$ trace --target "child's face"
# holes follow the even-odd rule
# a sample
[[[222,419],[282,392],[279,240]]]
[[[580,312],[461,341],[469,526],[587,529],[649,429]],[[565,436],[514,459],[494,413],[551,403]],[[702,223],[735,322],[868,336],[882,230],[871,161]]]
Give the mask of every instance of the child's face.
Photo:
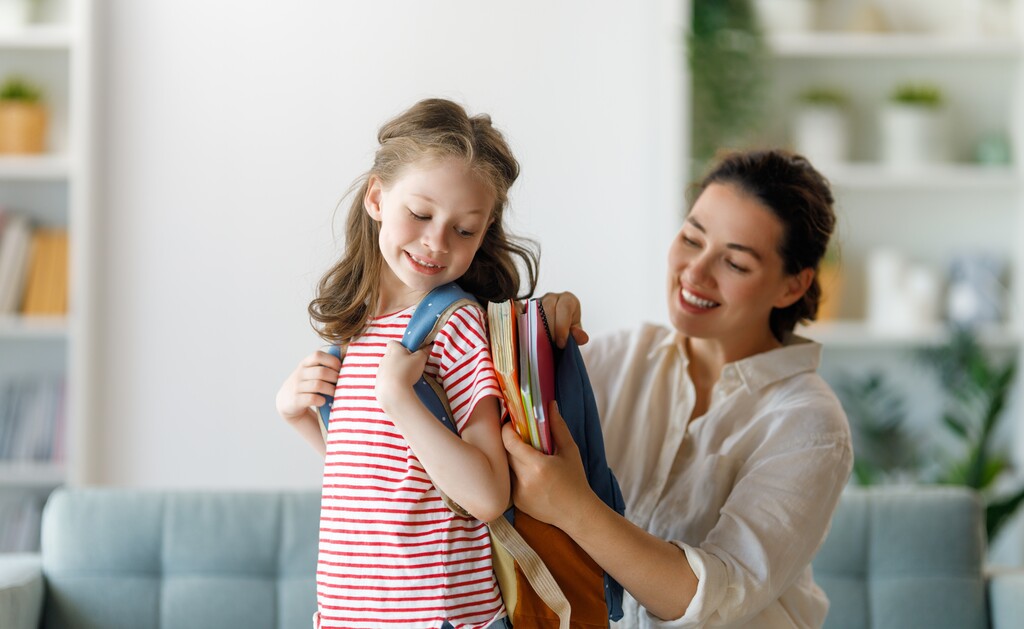
[[[433,288],[458,279],[467,271],[482,241],[490,222],[495,196],[492,190],[469,171],[463,162],[451,159],[422,161],[405,168],[390,186],[385,186],[375,177],[371,177],[364,201],[367,213],[380,224],[379,246],[386,264],[381,281],[382,312],[389,312],[414,304]]]

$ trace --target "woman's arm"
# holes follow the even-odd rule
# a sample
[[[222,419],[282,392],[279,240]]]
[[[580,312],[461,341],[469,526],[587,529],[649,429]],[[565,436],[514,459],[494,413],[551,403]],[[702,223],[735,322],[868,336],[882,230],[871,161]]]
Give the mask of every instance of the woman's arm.
[[[698,581],[683,551],[677,546],[648,533],[608,507],[589,487],[578,450],[555,404],[551,403],[551,425],[556,451],[553,455],[544,455],[523,442],[509,425],[505,427],[502,435],[513,472],[513,500],[517,506],[534,517],[562,529],[608,573],[618,581],[651,614],[664,619],[674,619],[683,615],[697,590]]]
[[[276,408],[281,417],[299,432],[302,437],[322,456],[326,456],[326,447],[320,429],[320,419],[317,413],[312,407],[322,405],[327,398],[334,395],[341,364],[340,359],[326,352],[317,351],[303,359],[282,385],[276,395]]]
[[[388,342],[377,376],[376,395],[381,408],[395,424],[437,487],[477,519],[488,522],[500,516],[508,506],[510,491],[508,465],[500,431],[499,406],[495,397],[485,397],[477,403],[459,436],[453,433],[434,417],[418,398],[412,387],[423,373],[430,348],[411,353],[398,342]]]

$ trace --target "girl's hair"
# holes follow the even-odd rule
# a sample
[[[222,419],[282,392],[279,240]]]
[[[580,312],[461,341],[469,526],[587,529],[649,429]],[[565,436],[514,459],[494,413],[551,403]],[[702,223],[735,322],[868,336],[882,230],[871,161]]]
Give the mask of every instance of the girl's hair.
[[[815,270],[815,277],[802,298],[786,308],[774,308],[770,315],[769,325],[774,336],[781,341],[791,332],[799,322],[816,319],[821,293],[817,272],[835,227],[834,199],[828,182],[803,156],[780,150],[758,150],[731,154],[723,158],[703,180],[698,187],[701,192],[714,183],[734,185],[772,211],[782,224],[783,234],[778,249],[786,274],[792,275],[808,268]]]
[[[519,166],[502,134],[492,126],[490,117],[485,114],[470,117],[461,105],[442,99],[427,99],[419,102],[381,127],[378,133],[379,144],[372,168],[355,182],[349,192],[355,191],[347,218],[345,251],[342,257],[320,280],[316,296],[308,307],[311,322],[325,340],[337,344],[356,338],[364,329],[378,304],[380,274],[384,263],[378,245],[379,225],[365,212],[364,203],[370,176],[377,176],[385,186],[391,185],[407,166],[423,160],[459,159],[463,161],[472,173],[490,186],[495,195],[489,226],[469,268],[458,282],[463,289],[486,301],[497,301],[531,296],[536,286],[539,259],[532,242],[514,238],[504,232],[503,214],[508,200],[507,192],[518,176]],[[523,291],[515,258],[521,261],[527,276],[527,285]]]

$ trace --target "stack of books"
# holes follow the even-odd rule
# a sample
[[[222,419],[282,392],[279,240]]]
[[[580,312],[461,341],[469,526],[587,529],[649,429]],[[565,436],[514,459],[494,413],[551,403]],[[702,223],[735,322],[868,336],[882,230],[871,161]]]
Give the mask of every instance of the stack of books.
[[[68,233],[66,229],[35,227],[23,216],[0,209],[0,315],[21,314],[25,316],[59,316],[67,313],[68,273]]]
[[[508,413],[514,428],[522,440],[542,452],[550,455],[553,450],[548,415],[551,402],[554,398],[554,355],[550,332],[539,300],[531,299],[521,306],[514,301],[493,302],[488,305],[488,318],[491,352]]]

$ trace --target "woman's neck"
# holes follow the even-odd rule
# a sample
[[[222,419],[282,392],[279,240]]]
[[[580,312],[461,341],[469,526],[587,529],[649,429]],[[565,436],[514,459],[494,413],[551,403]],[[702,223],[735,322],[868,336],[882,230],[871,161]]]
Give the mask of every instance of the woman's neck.
[[[718,380],[725,365],[734,362],[781,347],[782,345],[769,330],[768,334],[749,338],[738,338],[727,341],[720,339],[687,337],[686,342],[687,352],[690,365],[689,372],[695,384],[710,387]]]

